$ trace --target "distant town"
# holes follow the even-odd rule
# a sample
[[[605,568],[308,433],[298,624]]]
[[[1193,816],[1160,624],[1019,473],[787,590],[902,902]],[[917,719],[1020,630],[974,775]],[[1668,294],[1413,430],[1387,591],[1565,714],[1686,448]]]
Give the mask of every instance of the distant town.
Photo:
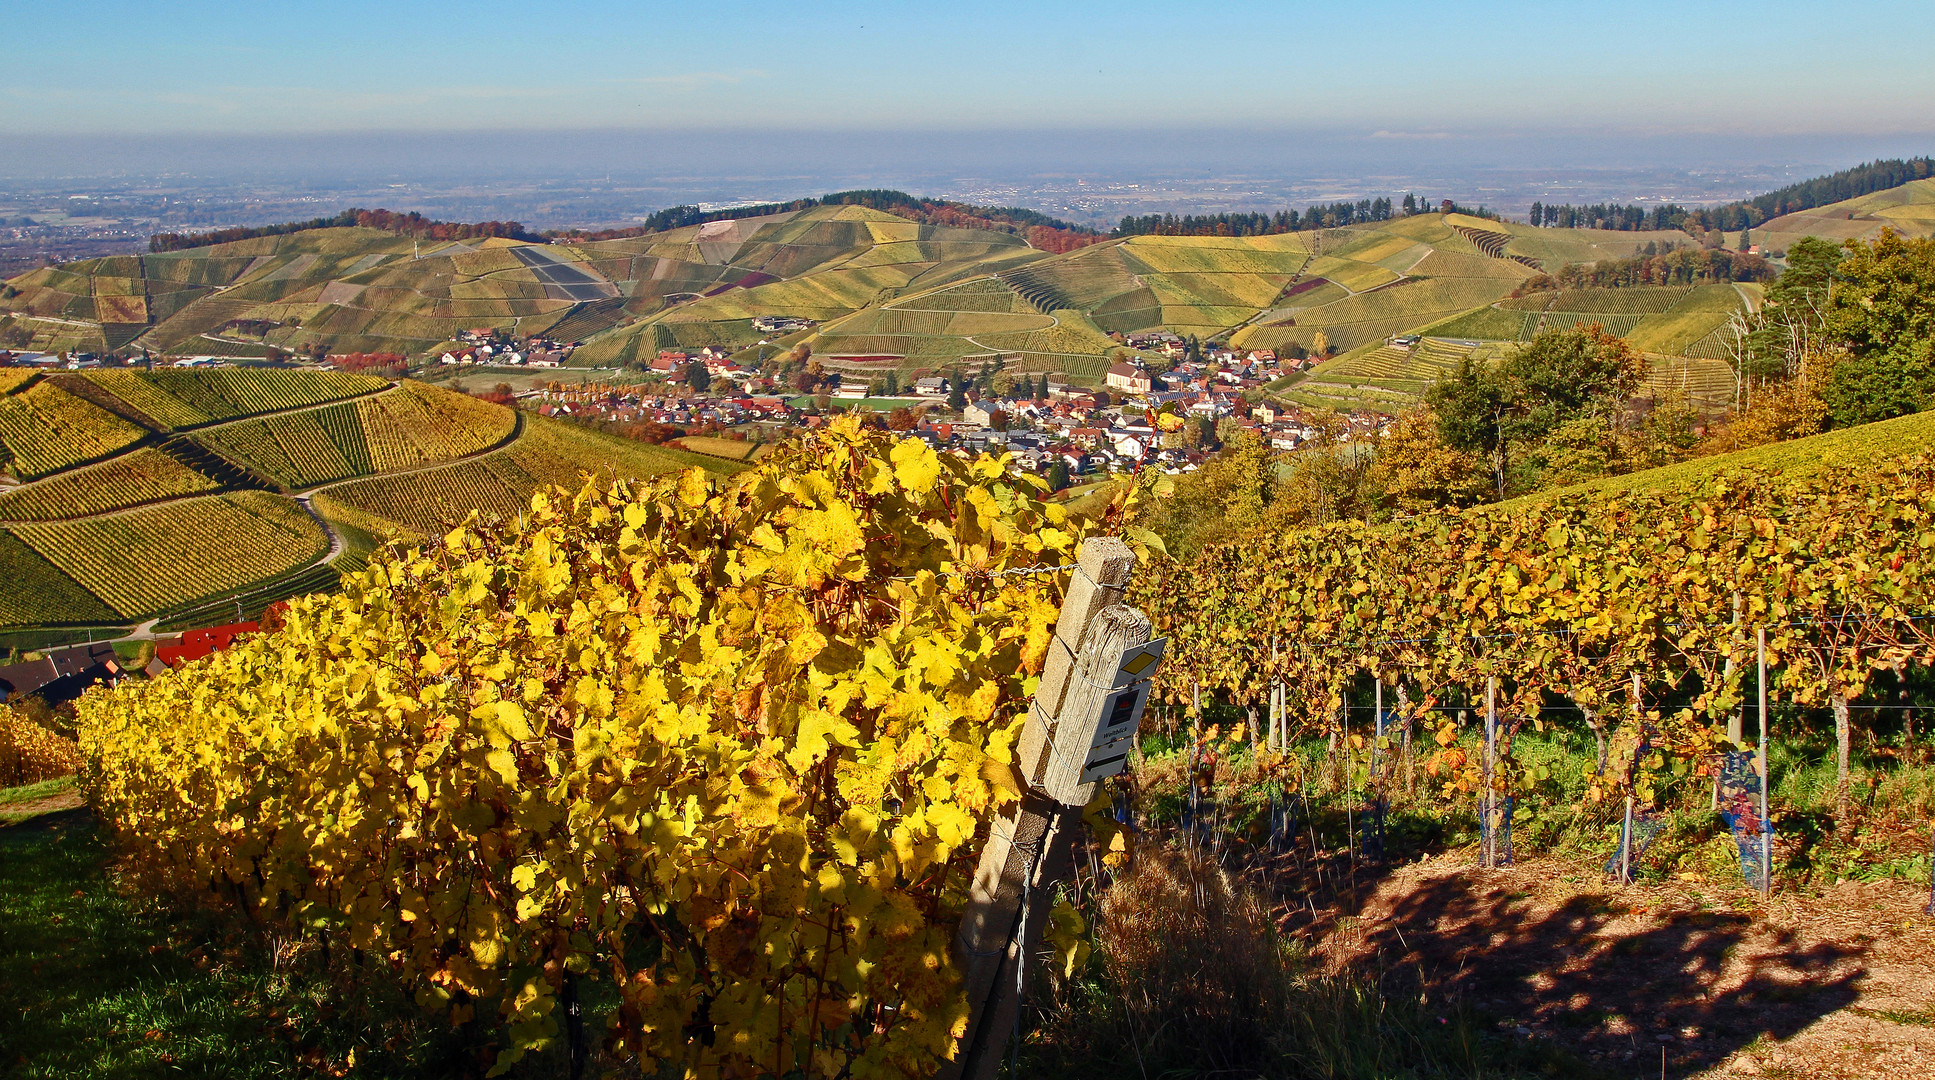
[[[768,350],[716,346],[662,351],[625,369],[571,366],[577,342],[511,337],[499,329],[469,330],[413,367],[401,355],[357,354],[313,357],[301,366],[410,373],[423,378],[460,377],[471,392],[547,416],[615,431],[645,441],[671,443],[692,435],[775,445],[849,411],[957,454],[1008,453],[1014,470],[1046,476],[1060,487],[1110,473],[1152,468],[1173,474],[1192,471],[1238,432],[1249,432],[1275,449],[1296,450],[1324,433],[1343,442],[1375,438],[1394,420],[1386,413],[1363,411],[1330,415],[1322,423],[1300,406],[1271,399],[1265,385],[1308,369],[1320,358],[1202,344],[1166,331],[1125,335],[1098,387],[1081,385],[1056,372],[1008,370],[997,357],[972,357],[945,371],[918,370],[901,385],[901,357],[817,357],[797,346],[756,361],[750,355]],[[83,370],[107,365],[204,367],[261,362],[221,356],[130,358],[80,353],[56,355],[0,352],[0,364]],[[812,328],[809,320],[768,315],[754,329],[778,337]],[[879,374],[855,375],[855,362],[885,364]],[[478,387],[495,374],[524,383]],[[1403,350],[1418,344],[1416,337],[1396,337],[1388,343]]]

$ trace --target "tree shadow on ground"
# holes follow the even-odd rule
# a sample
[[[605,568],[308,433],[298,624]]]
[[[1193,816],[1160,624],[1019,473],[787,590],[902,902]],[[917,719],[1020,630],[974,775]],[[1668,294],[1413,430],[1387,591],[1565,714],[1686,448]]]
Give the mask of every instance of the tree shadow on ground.
[[[1804,945],[1793,930],[1757,924],[1746,915],[1688,909],[1647,912],[1610,895],[1577,894],[1554,908],[1540,905],[1493,873],[1470,870],[1424,880],[1392,905],[1368,901],[1370,887],[1338,890],[1336,906],[1298,911],[1285,905],[1284,925],[1293,934],[1375,966],[1392,987],[1421,987],[1434,999],[1457,998],[1519,1037],[1551,1039],[1604,1066],[1653,1066],[1661,1060],[1668,1075],[1683,1075],[1714,1066],[1766,1035],[1783,1040],[1857,999],[1865,947],[1822,943]]]

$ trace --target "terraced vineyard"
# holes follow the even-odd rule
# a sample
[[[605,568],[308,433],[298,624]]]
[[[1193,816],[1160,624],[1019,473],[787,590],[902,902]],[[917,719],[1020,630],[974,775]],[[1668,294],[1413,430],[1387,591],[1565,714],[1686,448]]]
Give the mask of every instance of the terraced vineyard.
[[[509,437],[516,428],[516,415],[512,410],[465,395],[454,394],[407,380],[395,392],[358,401],[358,414],[363,426],[371,467],[381,473],[475,453]]]
[[[0,468],[23,480],[38,478],[76,465],[101,459],[148,436],[148,431],[48,382],[39,382],[20,392],[0,398]]]
[[[261,492],[243,492],[177,501],[79,520],[10,525],[7,531],[69,577],[85,586],[124,620],[147,617],[179,605],[235,589],[307,565],[327,551],[330,541],[324,530],[295,503]]]
[[[1106,336],[1161,328],[1250,349],[1312,347],[1318,334],[1347,356],[1401,332],[1488,342],[1522,341],[1543,327],[1598,321],[1657,354],[1707,360],[1724,355],[1727,311],[1650,290],[1588,290],[1507,300],[1537,270],[1631,256],[1650,243],[1691,244],[1684,234],[1535,228],[1469,217],[1430,213],[1342,228],[1260,237],[1129,237],[1051,255],[1008,233],[929,226],[855,206],[822,205],[807,210],[687,227],[640,237],[545,246],[541,259],[512,241],[434,246],[412,259],[408,240],[368,230],[331,228],[151,257],[95,260],[23,274],[0,306],[0,320],[134,318],[145,299],[144,347],[260,352],[267,347],[428,353],[465,327],[551,331],[585,341],[576,358],[592,366],[634,363],[669,348],[754,348],[767,336],[752,326],[757,316],[798,316],[819,324],[764,345],[766,351],[806,343],[833,368],[869,378],[897,369],[903,381],[997,353],[1006,368],[1063,372],[1075,381],[1097,382],[1115,346]],[[96,380],[159,430],[184,431],[260,412],[272,403],[228,400],[209,386],[170,388],[103,372]],[[265,471],[294,484],[360,467],[353,456],[338,465],[312,431],[277,432],[276,455],[260,442]],[[569,263],[611,295],[591,302],[566,299],[528,265],[534,260]],[[1917,215],[1924,203],[1909,192],[1874,210]],[[384,455],[385,436],[368,444],[374,470],[403,466]],[[72,333],[71,324],[47,322],[34,334]],[[223,329],[236,319],[250,327],[246,342]],[[367,430],[390,430],[381,416],[362,419]],[[1415,384],[1429,373],[1392,375]],[[410,460],[439,460],[446,447]]]
[[[99,464],[73,470],[48,479],[10,489],[0,489],[0,521],[41,521],[80,517],[157,501],[212,491],[221,485],[161,448],[146,447]]]
[[[723,476],[743,469],[746,465],[702,454],[633,442],[543,417],[527,416],[522,436],[507,447],[475,459],[397,477],[376,477],[334,485],[315,495],[314,504],[328,516],[342,518],[383,534],[435,535],[462,521],[472,510],[488,515],[509,516],[521,510],[539,487],[552,484],[576,490],[588,474],[636,478],[695,466]]]
[[[342,521],[343,568],[358,564],[362,520],[384,535],[481,512],[514,513],[542,483],[579,484],[586,469],[642,476],[695,465],[725,472],[744,467],[718,458],[639,444],[536,418],[524,431],[514,410],[426,384],[300,370],[219,369],[147,372],[116,370],[50,376],[0,399],[23,434],[14,441],[30,465],[57,464],[32,437],[50,426],[44,414],[66,409],[62,424],[89,423],[68,442],[105,459],[56,469],[39,479],[0,488],[0,568],[11,585],[0,608],[0,633],[38,627],[121,625],[153,616],[220,608],[241,597],[248,611],[286,595],[335,585],[338,568],[320,560],[331,548],[330,534],[295,501],[278,493],[335,484]]]
[[[351,477],[406,469],[476,453],[511,437],[517,422],[513,409],[409,380],[392,390],[324,408],[284,413],[252,421],[221,425],[196,434],[195,441],[248,467],[284,489],[295,491]]]
[[[0,627],[108,624],[116,621],[116,614],[99,599],[10,533],[0,529],[0,580],[6,581],[6,588],[0,588]]]

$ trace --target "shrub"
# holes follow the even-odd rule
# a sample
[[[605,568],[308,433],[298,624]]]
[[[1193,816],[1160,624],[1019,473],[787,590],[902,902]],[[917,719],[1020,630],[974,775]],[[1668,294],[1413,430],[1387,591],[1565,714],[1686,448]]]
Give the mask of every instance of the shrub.
[[[82,764],[77,742],[50,731],[19,710],[8,706],[0,706],[0,788],[20,786],[76,773]]]

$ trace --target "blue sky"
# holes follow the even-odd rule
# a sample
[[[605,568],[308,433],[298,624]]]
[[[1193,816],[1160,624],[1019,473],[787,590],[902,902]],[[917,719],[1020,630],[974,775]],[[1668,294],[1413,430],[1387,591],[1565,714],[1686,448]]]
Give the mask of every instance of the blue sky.
[[[15,134],[278,133],[447,130],[810,128],[846,130],[1213,127],[1348,130],[1402,139],[1473,130],[1763,134],[1879,134],[1935,131],[1935,4],[1868,0],[1834,3],[1479,2],[1239,3],[938,3],[550,2],[140,3],[64,0],[15,4],[0,25],[0,132]]]

